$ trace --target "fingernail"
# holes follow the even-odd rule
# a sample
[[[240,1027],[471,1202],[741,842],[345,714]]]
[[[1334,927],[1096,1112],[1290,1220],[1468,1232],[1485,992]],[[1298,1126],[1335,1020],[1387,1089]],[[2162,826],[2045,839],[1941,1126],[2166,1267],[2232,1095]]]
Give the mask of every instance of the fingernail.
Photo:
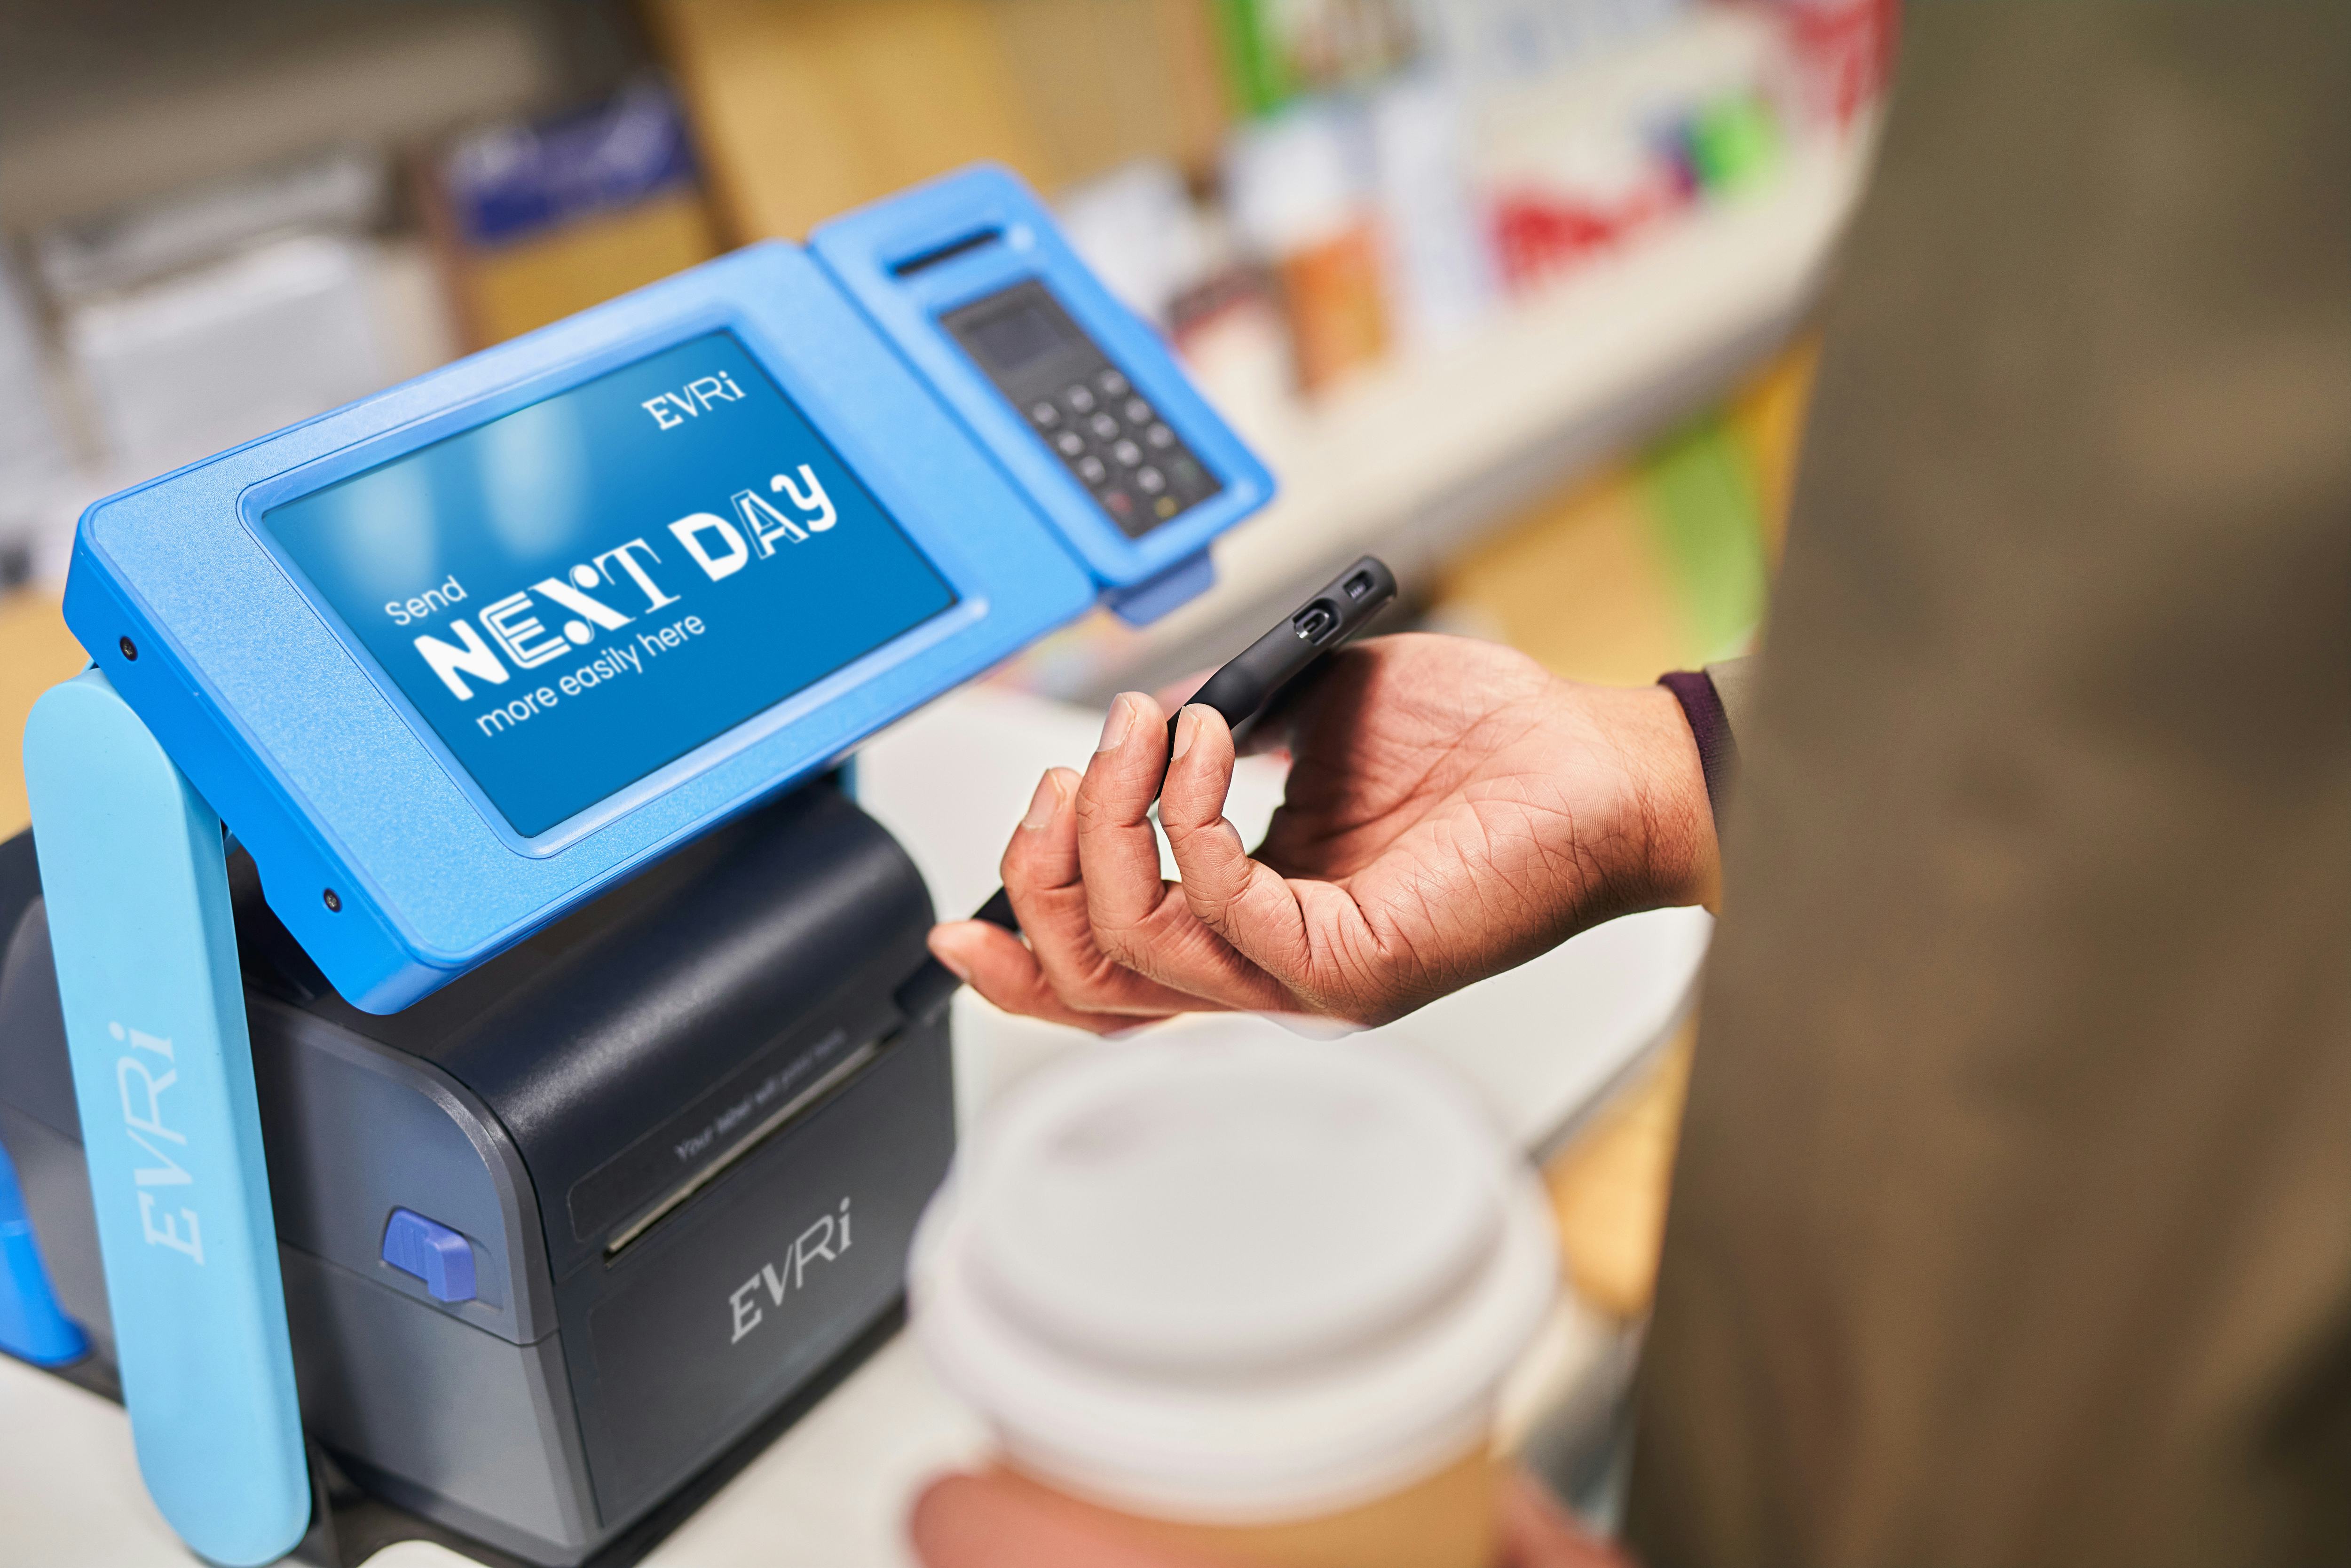
[[[1059,808],[1061,798],[1059,784],[1053,773],[1049,770],[1041,779],[1020,824],[1022,829],[1032,831],[1040,830],[1050,822]]]
[[[959,980],[968,983],[970,976],[966,966],[947,951],[935,937],[928,943],[933,956]]]
[[[1186,705],[1179,714],[1170,758],[1171,764],[1184,756],[1197,737],[1200,721],[1196,705]]]
[[[1123,744],[1132,726],[1134,708],[1134,699],[1132,694],[1122,694],[1113,702],[1107,715],[1097,749],[1098,753],[1115,750]]]

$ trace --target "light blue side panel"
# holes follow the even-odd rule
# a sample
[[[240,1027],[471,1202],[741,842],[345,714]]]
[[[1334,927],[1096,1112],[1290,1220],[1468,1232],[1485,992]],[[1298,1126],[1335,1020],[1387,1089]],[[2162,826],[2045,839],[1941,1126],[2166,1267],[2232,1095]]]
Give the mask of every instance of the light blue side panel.
[[[190,1548],[218,1563],[258,1565],[291,1551],[308,1526],[310,1500],[219,821],[104,678],[93,670],[43,695],[26,727],[24,761],[125,1398],[142,1474],[158,1509]]]

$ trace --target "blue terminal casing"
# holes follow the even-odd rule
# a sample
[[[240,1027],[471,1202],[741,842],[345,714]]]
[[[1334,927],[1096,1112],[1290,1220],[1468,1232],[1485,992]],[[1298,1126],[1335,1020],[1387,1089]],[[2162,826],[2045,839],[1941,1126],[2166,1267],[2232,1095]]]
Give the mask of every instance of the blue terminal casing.
[[[0,1351],[41,1366],[64,1365],[78,1359],[88,1352],[88,1338],[60,1308],[26,1209],[15,1171],[5,1146],[0,1146]]]
[[[978,168],[828,224],[806,251],[779,242],[754,246],[413,381],[97,503],[82,517],[66,595],[66,619],[109,680],[256,859],[269,904],[343,996],[368,1011],[398,1010],[746,808],[836,763],[872,733],[1105,600],[1153,614],[1204,586],[1207,542],[1271,497],[1271,478],[1193,389],[1157,338],[1109,298],[1011,175]],[[1042,364],[1089,363],[1143,416],[1137,455],[1194,477],[1156,496],[1161,517],[1116,527],[1067,463],[940,319],[997,291],[1042,289],[1057,342]]]

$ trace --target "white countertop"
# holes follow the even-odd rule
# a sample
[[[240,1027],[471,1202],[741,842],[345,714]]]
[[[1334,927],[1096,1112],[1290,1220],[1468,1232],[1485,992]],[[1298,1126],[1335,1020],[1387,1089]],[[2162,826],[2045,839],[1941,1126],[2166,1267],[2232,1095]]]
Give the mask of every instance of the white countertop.
[[[922,1478],[985,1451],[980,1425],[936,1384],[902,1335],[759,1457],[646,1560],[657,1568],[901,1568],[912,1562],[903,1542],[904,1511]],[[1673,911],[1620,920],[1579,937],[1542,958],[1444,1000],[1382,1031],[1458,1065],[1531,1147],[1543,1142],[1671,1028],[1684,1006],[1711,926],[1703,913]],[[1045,766],[1082,763],[1095,742],[1099,714],[981,687],[947,697],[876,740],[861,758],[860,800],[903,840],[926,876],[942,911],[974,908],[996,884],[995,860]],[[145,1499],[120,1409],[16,1362],[0,1357],[0,1568],[183,1568],[192,1561]],[[1084,1041],[1073,1031],[1003,1016],[966,992],[955,1003],[959,1093],[966,1114],[1044,1057]],[[1232,815],[1246,835],[1259,828],[1280,797],[1280,767],[1251,759],[1237,781]],[[1562,1319],[1548,1353],[1551,1383],[1572,1377],[1597,1337],[1572,1315]],[[438,1547],[410,1542],[376,1555],[373,1568],[462,1568],[464,1560]]]

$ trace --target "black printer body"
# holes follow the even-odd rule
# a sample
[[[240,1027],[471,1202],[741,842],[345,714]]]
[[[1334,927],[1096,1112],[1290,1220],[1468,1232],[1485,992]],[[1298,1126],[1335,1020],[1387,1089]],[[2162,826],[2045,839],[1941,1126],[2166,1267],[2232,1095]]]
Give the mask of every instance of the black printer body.
[[[402,1013],[370,1016],[338,998],[263,904],[248,862],[232,857],[239,946],[305,1432],[342,1478],[483,1554],[556,1566],[633,1556],[662,1505],[755,1442],[897,1311],[911,1231],[954,1149],[953,1087],[945,1009],[928,1020],[901,1015],[893,995],[922,963],[933,907],[920,875],[897,842],[827,779],[751,812]],[[0,846],[0,1127],[60,1302],[94,1345],[79,1380],[103,1387],[112,1348],[70,1073],[29,836]]]

